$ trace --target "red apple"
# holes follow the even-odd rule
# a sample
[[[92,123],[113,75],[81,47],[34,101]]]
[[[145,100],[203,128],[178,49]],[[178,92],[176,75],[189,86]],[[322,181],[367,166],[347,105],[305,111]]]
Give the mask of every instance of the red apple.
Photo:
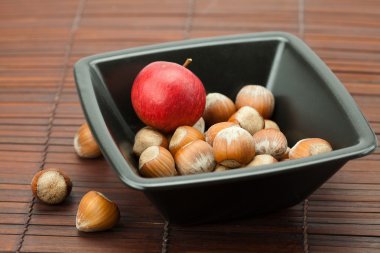
[[[178,127],[184,125],[193,126],[201,116],[205,107],[205,101],[206,93],[203,84],[197,76],[185,67],[175,63],[162,61],[158,61],[149,64],[141,70],[135,79],[133,85],[131,95],[132,104],[135,111],[139,118],[147,125],[167,133],[173,131]]]

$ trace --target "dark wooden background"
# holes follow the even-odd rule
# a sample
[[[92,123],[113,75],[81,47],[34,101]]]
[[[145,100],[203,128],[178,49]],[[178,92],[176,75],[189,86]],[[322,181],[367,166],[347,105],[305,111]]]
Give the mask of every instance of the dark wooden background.
[[[380,135],[380,0],[283,0],[279,1],[239,0],[189,0],[185,1],[167,0],[64,0],[1,0],[0,5],[0,251],[11,252],[193,252],[380,252],[380,158],[378,148],[373,155],[350,162],[323,186],[304,202],[280,213],[235,222],[191,227],[180,227],[167,224],[143,195],[124,186],[104,160],[78,160],[72,147],[73,135],[84,119],[76,91],[72,73],[73,63],[84,56],[100,52],[156,43],[199,37],[274,30],[286,31],[303,38],[331,68],[351,93],[376,132]],[[121,222],[115,229],[103,233],[81,234],[75,229],[75,216],[79,200],[88,190],[99,190],[117,202],[122,212]],[[58,206],[47,206],[33,201],[29,184],[34,173],[45,167],[60,167],[71,176],[75,186],[68,201]]]

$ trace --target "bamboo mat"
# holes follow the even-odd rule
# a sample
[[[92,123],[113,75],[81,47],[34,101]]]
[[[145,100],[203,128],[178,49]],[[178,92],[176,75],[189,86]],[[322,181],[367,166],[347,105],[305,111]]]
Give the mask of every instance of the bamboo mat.
[[[285,0],[281,1],[237,0],[191,0],[185,1],[167,0],[163,1],[145,0],[64,0],[0,1],[0,252],[238,252],[380,252],[380,162],[379,149],[372,155],[350,162],[304,202],[281,212],[239,221],[190,227],[167,225],[143,194],[125,187],[103,159],[82,160],[75,155],[72,144],[74,134],[84,119],[76,91],[72,73],[73,63],[83,56],[106,51],[162,42],[199,37],[274,30],[288,31],[304,39],[331,68],[351,93],[376,132],[380,135],[380,2],[376,0]],[[96,190],[104,193],[118,204],[122,213],[121,223],[111,231],[87,234],[76,232],[75,216],[79,200],[88,190]],[[46,206],[33,200],[29,184],[34,173],[45,167],[59,167],[69,174],[75,184],[69,200],[58,206]]]

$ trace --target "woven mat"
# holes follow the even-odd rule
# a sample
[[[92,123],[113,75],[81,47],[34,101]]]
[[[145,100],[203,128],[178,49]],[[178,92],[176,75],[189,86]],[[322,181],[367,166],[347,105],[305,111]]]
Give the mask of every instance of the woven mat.
[[[106,51],[162,42],[200,37],[273,30],[287,31],[304,39],[321,57],[341,80],[353,96],[376,132],[380,135],[380,2],[375,0],[285,0],[281,1],[237,0],[191,0],[185,1],[167,0],[163,1],[145,0],[67,0],[63,1],[35,0],[0,1],[0,239],[0,252],[250,252],[380,252],[380,162],[379,149],[372,155],[350,162],[308,199],[296,206],[278,213],[239,221],[190,227],[182,227],[166,224],[144,195],[125,186],[103,159],[89,160],[80,159],[75,155],[72,144],[74,132],[84,121],[72,74],[73,63],[83,56]],[[88,190],[96,190],[104,193],[118,204],[122,213],[121,222],[112,231],[84,234],[75,229],[75,216],[79,200]],[[46,206],[33,200],[29,184],[34,173],[45,167],[57,167],[67,172],[75,184],[69,200],[58,206]]]

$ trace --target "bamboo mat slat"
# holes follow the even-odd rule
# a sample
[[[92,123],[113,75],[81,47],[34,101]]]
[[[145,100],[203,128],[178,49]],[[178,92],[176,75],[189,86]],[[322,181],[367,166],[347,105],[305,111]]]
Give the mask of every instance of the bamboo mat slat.
[[[135,0],[78,0],[58,1],[43,0],[33,1],[0,1],[0,252],[238,252],[380,252],[380,149],[370,156],[350,162],[305,201],[291,208],[272,214],[236,221],[187,227],[167,224],[144,195],[125,186],[104,159],[84,160],[74,155],[73,136],[84,120],[73,77],[73,64],[80,58],[96,53],[183,39],[273,30],[285,31],[297,35],[310,45],[340,79],[354,98],[378,136],[380,131],[380,2],[376,0],[307,0],[264,1],[254,0],[204,0],[175,1]],[[79,200],[88,190],[96,190],[104,193],[119,205],[122,216],[120,223],[111,231],[87,234],[78,232],[75,227],[75,217]],[[62,168],[71,178],[75,185],[69,199],[59,206],[48,206],[33,200],[29,186],[32,176],[43,167]]]
[[[351,1],[342,2],[338,1],[313,0],[304,2],[304,33],[305,39],[319,54],[345,85],[374,128],[375,132],[378,133],[379,109],[379,96],[378,89],[380,82],[378,66],[380,59],[378,44],[380,39],[380,12],[377,1],[368,0],[359,2]],[[380,244],[378,216],[380,212],[379,183],[380,185],[378,150],[372,155],[355,161],[350,162],[310,197],[308,201],[307,226],[309,250],[313,252],[378,252]]]

